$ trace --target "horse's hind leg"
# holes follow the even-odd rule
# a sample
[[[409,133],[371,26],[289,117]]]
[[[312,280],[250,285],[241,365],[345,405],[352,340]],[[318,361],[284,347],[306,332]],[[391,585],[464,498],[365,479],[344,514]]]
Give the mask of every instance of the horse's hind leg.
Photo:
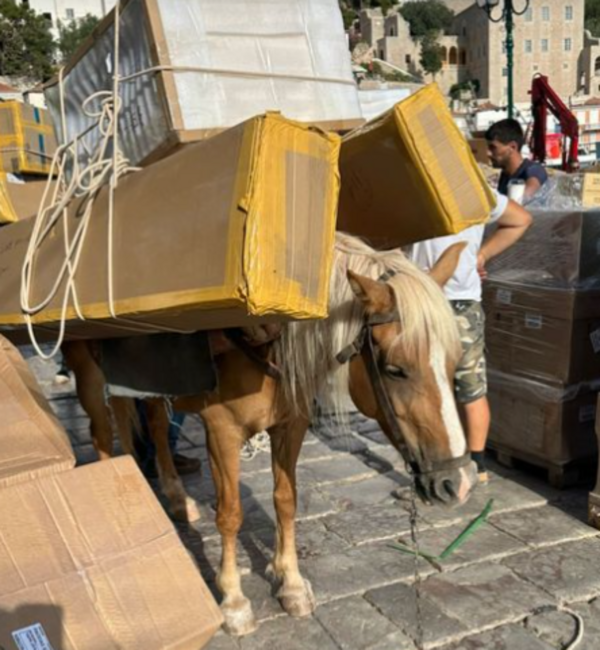
[[[239,491],[240,451],[245,439],[244,430],[233,423],[211,422],[212,418],[205,417],[210,464],[217,495],[217,510],[216,523],[222,539],[222,553],[221,564],[216,584],[223,595],[221,607],[225,620],[224,627],[227,632],[235,636],[241,636],[253,632],[257,626],[250,602],[242,592],[241,578],[237,562],[237,536],[243,521],[243,515]],[[216,406],[211,408],[221,411],[221,407]]]
[[[156,448],[156,462],[161,489],[169,501],[169,510],[173,518],[179,521],[190,522],[198,520],[201,516],[195,501],[187,495],[182,482],[175,467],[173,457],[168,443],[169,418],[165,403],[160,399],[149,399],[145,401],[148,427],[150,436]]]
[[[74,373],[76,381],[76,391],[82,407],[90,419],[90,430],[93,443],[101,461],[110,458],[113,454],[113,432],[109,413],[104,396],[105,379],[94,359],[87,342],[83,341],[65,342],[60,349],[68,366]]]
[[[274,478],[274,500],[277,517],[277,537],[275,553],[272,566],[275,576],[281,584],[277,594],[283,608],[289,614],[296,617],[309,616],[314,610],[316,605],[310,583],[301,576],[298,565],[295,535],[295,520],[297,501],[296,474],[296,466],[308,424],[307,420],[299,419],[285,425],[277,425],[269,429],[272,451],[272,463]]]

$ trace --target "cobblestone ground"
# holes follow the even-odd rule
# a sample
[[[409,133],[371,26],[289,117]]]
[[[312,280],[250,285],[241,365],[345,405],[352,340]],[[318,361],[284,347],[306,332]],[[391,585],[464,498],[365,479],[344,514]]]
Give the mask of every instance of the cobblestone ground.
[[[374,422],[353,416],[345,433],[331,421],[308,434],[299,465],[298,544],[301,568],[313,586],[319,604],[313,617],[296,621],[284,614],[273,595],[266,571],[275,543],[269,454],[263,452],[243,464],[242,491],[246,516],[239,544],[244,589],[261,624],[257,632],[240,640],[219,633],[208,646],[208,650],[413,650],[417,633],[413,559],[390,548],[390,542],[409,539],[409,483],[400,461]],[[585,524],[587,494],[583,488],[560,492],[527,473],[492,466],[490,485],[477,491],[467,505],[458,511],[419,506],[420,548],[438,554],[493,497],[495,502],[490,521],[442,564],[441,571],[423,560],[419,565],[425,647],[446,650],[546,650],[562,648],[574,632],[574,619],[557,607],[568,606],[583,616],[586,625],[584,640],[577,650],[599,650],[600,642],[600,534]],[[196,419],[187,418],[180,442],[181,452],[202,459],[203,474],[185,480],[188,491],[199,501],[204,517],[198,525],[180,531],[184,543],[195,556],[204,578],[213,589],[220,542],[214,524],[213,493],[202,426]],[[58,388],[52,382],[56,366],[31,357],[30,362],[69,433],[80,463],[96,461],[88,431],[88,422],[73,393],[73,384]]]

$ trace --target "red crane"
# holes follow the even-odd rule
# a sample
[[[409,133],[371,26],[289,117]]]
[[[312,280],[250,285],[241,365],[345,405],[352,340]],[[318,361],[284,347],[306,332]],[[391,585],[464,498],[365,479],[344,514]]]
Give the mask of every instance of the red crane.
[[[560,124],[563,137],[562,155],[563,159],[562,166],[563,170],[571,172],[579,169],[578,155],[579,135],[579,124],[577,119],[550,85],[547,76],[538,74],[533,77],[531,91],[533,124],[530,147],[534,160],[544,163],[546,156],[547,120],[548,109],[556,118]]]

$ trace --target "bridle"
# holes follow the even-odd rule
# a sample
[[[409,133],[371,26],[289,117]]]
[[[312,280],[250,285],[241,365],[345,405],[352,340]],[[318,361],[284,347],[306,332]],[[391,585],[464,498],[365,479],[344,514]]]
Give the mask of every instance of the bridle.
[[[388,314],[366,314],[363,325],[356,339],[336,356],[336,360],[341,364],[347,363],[360,354],[365,362],[368,375],[372,385],[376,401],[386,424],[393,443],[400,452],[411,473],[416,477],[428,477],[449,470],[458,469],[469,465],[471,461],[471,456],[468,452],[459,457],[440,461],[426,461],[417,459],[408,444],[399,424],[383,380],[378,353],[378,346],[373,335],[373,329],[381,325],[401,322],[399,311],[396,309]],[[386,282],[397,273],[392,270],[387,270],[377,281]]]

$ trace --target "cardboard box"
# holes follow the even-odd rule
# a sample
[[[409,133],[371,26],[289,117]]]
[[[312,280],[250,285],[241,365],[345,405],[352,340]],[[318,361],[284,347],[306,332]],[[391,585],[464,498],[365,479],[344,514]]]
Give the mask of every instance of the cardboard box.
[[[363,122],[338,0],[311,2],[300,0],[237,0],[234,8],[227,3],[187,0],[174,11],[172,0],[125,0],[120,3],[120,45],[119,74],[124,78],[154,68],[160,69],[122,81],[119,143],[125,155],[133,165],[146,164],[166,155],[183,143],[195,141],[267,111],[280,111],[288,118],[319,125],[324,128],[349,129]],[[68,142],[95,123],[82,110],[83,102],[94,92],[112,89],[114,65],[114,12],[111,12],[70,60],[64,71],[64,88],[66,100],[66,133],[62,132],[58,78],[45,87],[45,97],[56,123],[57,137],[60,143]],[[99,139],[98,129],[94,128],[84,139],[88,148],[95,152]],[[80,161],[84,165],[88,158],[82,153]]]
[[[41,476],[58,473],[75,466],[75,458],[66,432],[54,414],[40,387],[25,361],[16,348],[0,335],[0,411],[2,422],[0,430],[0,488],[16,483],[29,481]],[[5,522],[5,514],[0,508],[2,522]]]
[[[341,189],[337,229],[365,238],[377,248],[392,248],[436,237],[457,233],[470,226],[485,222],[494,205],[494,196],[476,162],[464,137],[454,122],[445,100],[436,85],[432,84],[414,94],[380,117],[343,137],[340,159]]]
[[[488,151],[488,141],[484,138],[473,138],[468,141],[471,151],[476,162],[481,163],[486,165],[490,165],[490,159]]]
[[[0,547],[0,646],[8,650],[51,647],[55,650],[197,650],[205,646],[222,623],[221,613],[193,561],[132,458],[121,457],[0,490],[0,511],[2,515],[2,543]],[[30,644],[16,642],[29,636]],[[37,638],[38,646],[30,641]]]
[[[1,169],[5,172],[20,174],[36,174],[47,175],[50,171],[52,159],[56,150],[56,142],[53,123],[48,111],[16,101],[0,102],[0,153]]]
[[[584,208],[600,208],[600,173],[585,173],[584,175],[582,199],[582,204]]]
[[[531,210],[533,223],[521,240],[487,265],[490,280],[502,282],[512,282],[551,288],[590,289],[600,289],[600,212],[595,210],[585,211],[553,211]]]
[[[55,181],[46,179],[42,180],[27,180],[23,182],[15,182],[11,177],[4,173],[0,173],[0,225],[9,223],[13,223],[19,220],[28,218],[36,215],[48,184],[50,185],[49,192],[53,192]]]
[[[600,529],[600,464],[599,462],[596,484],[592,492],[590,492],[588,500],[588,521],[590,525]],[[599,449],[600,449],[600,395],[599,393],[596,413],[595,432]]]
[[[339,181],[337,171],[339,137],[302,126],[273,114],[250,120],[215,137],[186,147],[172,156],[121,180],[116,191],[113,241],[114,305],[119,318],[111,320],[108,299],[108,192],[104,187],[95,202],[76,278],[77,295],[86,322],[79,321],[71,299],[67,313],[69,335],[94,338],[135,333],[137,321],[145,326],[138,331],[148,333],[166,327],[186,331],[240,326],[267,320],[321,318],[327,315]],[[21,271],[33,226],[31,219],[0,229],[0,325],[8,337],[24,326],[20,302]],[[37,304],[48,294],[66,258],[62,222],[43,241],[35,259],[31,303]],[[66,285],[64,280],[56,298],[33,320],[44,329],[55,332],[61,315],[61,301]],[[80,222],[78,202],[69,208],[68,231],[73,234]]]
[[[597,390],[593,386],[577,385],[554,385],[526,380],[513,375],[491,371],[489,375],[489,398],[492,415],[490,435],[490,443],[495,443],[504,450],[512,450],[553,465],[563,465],[572,461],[590,458],[598,452],[594,426],[596,414]]]
[[[524,377],[552,382],[571,383],[592,380],[600,378],[600,292],[586,292],[545,289],[505,283],[487,282],[484,286],[484,306],[486,314],[486,336],[487,360],[492,368]]]

